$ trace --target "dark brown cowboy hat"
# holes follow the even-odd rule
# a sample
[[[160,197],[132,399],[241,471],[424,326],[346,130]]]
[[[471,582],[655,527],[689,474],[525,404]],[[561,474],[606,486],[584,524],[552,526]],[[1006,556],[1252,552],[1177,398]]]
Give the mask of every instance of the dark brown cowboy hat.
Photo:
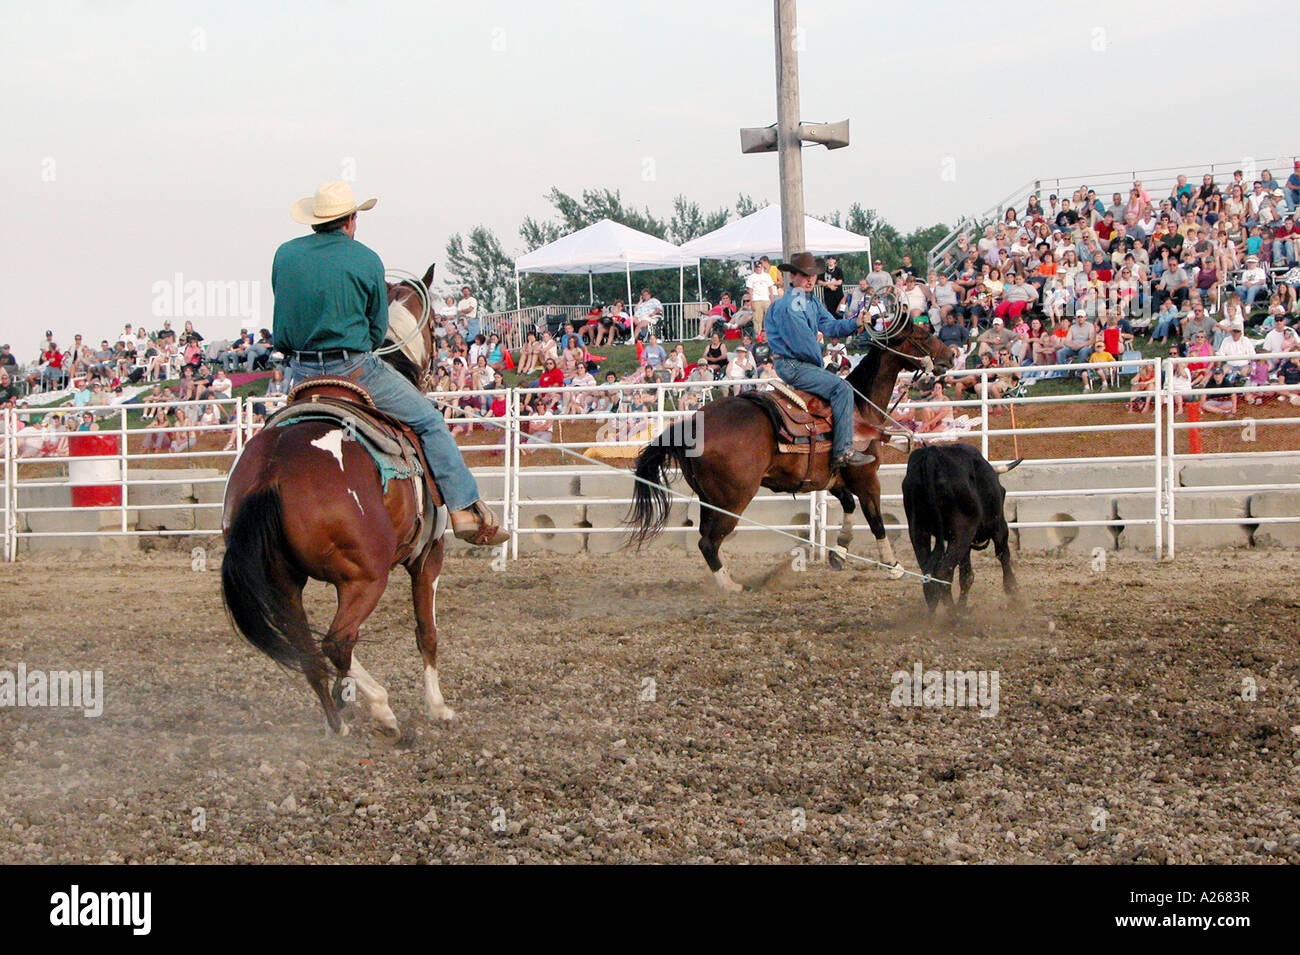
[[[818,276],[824,270],[824,264],[810,253],[800,252],[792,255],[789,263],[783,263],[779,265],[779,270],[787,272],[797,272],[804,275],[814,277]]]

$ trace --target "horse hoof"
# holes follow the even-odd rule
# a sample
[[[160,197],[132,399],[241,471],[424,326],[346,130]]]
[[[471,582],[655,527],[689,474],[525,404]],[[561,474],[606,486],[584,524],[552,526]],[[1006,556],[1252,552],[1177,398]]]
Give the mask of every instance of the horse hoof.
[[[902,563],[896,563],[890,567],[887,574],[888,579],[895,580],[901,579],[905,575],[905,571],[901,564]]]
[[[844,569],[845,565],[845,561],[842,555],[837,550],[830,550],[828,553],[828,563],[831,569],[838,571]]]
[[[344,721],[340,721],[339,727],[336,729],[330,726],[330,734],[338,738],[342,738],[347,737],[350,733],[350,727],[348,723]]]
[[[456,713],[449,705],[441,704],[436,706],[430,707],[430,715],[434,720],[444,722],[452,722],[456,717]]]

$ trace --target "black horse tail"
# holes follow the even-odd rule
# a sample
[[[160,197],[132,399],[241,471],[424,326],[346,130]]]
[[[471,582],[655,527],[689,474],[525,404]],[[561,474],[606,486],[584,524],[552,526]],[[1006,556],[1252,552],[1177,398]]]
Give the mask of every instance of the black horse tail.
[[[682,421],[674,423],[639,453],[636,463],[632,510],[623,522],[631,526],[630,542],[640,545],[662,531],[669,513],[670,497],[667,487],[669,467],[674,464],[685,473],[689,469],[687,453],[694,443],[686,432]]]
[[[221,569],[222,594],[226,608],[236,628],[252,645],[275,661],[303,673],[319,654],[303,648],[315,646],[304,621],[296,618],[274,581],[285,574],[284,556],[287,546],[283,526],[281,497],[277,488],[269,487],[249,494],[241,503],[230,528]],[[290,633],[301,638],[295,643]]]

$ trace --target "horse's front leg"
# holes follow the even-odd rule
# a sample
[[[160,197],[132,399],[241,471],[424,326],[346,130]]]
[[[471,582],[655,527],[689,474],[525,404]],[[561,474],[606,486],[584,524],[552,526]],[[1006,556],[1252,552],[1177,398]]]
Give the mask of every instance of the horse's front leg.
[[[424,662],[425,692],[426,701],[431,717],[439,721],[452,721],[455,717],[455,711],[446,704],[440,686],[437,664],[436,593],[444,556],[445,542],[439,537],[428,548],[419,560],[410,566],[413,603],[417,628],[417,644]]]

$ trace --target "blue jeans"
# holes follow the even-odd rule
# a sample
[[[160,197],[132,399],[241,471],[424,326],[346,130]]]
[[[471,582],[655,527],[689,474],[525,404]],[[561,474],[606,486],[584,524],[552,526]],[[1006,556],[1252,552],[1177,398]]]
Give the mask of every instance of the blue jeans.
[[[1152,340],[1159,339],[1164,340],[1168,335],[1172,326],[1179,324],[1177,318],[1177,313],[1172,313],[1159,319],[1154,330],[1150,336]]]
[[[368,389],[377,407],[408,424],[420,438],[429,465],[449,511],[465,510],[481,498],[477,485],[449,431],[441,411],[404,377],[374,353],[348,354],[348,358],[325,362],[302,362],[290,357],[287,376],[290,387],[313,375],[327,375],[351,378]]]
[[[269,355],[272,348],[268,345],[260,343],[256,343],[248,347],[246,354],[245,370],[250,373],[254,370],[256,362],[263,357]]]
[[[832,456],[836,457],[852,449],[854,395],[851,387],[846,380],[820,366],[787,358],[778,357],[773,364],[781,379],[794,388],[817,395],[830,403],[833,415]]]
[[[1248,286],[1240,285],[1235,288],[1236,293],[1242,298],[1244,306],[1248,309],[1253,306],[1256,299],[1260,294],[1268,295],[1268,290],[1265,284]]]

